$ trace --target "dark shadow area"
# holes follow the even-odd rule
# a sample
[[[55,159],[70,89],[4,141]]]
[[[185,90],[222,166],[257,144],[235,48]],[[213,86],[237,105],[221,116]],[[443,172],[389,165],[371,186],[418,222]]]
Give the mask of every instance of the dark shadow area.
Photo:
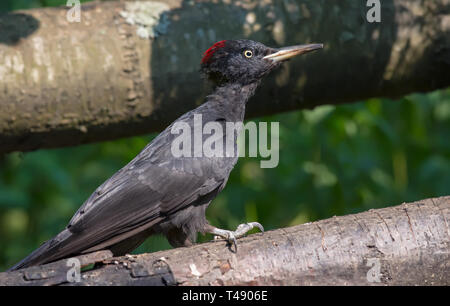
[[[19,43],[21,39],[28,37],[38,29],[40,25],[40,22],[32,16],[22,13],[0,13],[0,44],[15,45]]]
[[[448,27],[444,27],[442,18],[437,18],[431,17],[428,13],[417,18],[418,21],[415,25],[420,33],[430,33],[430,36],[436,36],[432,43],[425,46],[421,58],[412,74],[421,77],[413,80],[404,80],[405,86],[411,90],[416,92],[427,91],[428,86],[442,88],[450,84],[450,80],[447,72],[450,70],[450,41],[450,36],[448,32]],[[439,5],[439,12],[448,16],[450,15],[450,3]],[[432,10],[435,4],[424,0],[420,2],[424,10]],[[407,64],[408,59],[403,56],[398,62],[398,66]],[[405,46],[402,54],[407,52],[407,46]],[[399,96],[402,96],[400,91]]]

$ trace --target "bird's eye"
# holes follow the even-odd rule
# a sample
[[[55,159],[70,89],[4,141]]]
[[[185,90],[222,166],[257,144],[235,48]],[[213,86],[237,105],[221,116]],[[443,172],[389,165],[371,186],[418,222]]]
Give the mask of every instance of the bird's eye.
[[[248,50],[244,51],[244,53],[245,57],[250,58],[253,56],[253,52],[251,50]]]

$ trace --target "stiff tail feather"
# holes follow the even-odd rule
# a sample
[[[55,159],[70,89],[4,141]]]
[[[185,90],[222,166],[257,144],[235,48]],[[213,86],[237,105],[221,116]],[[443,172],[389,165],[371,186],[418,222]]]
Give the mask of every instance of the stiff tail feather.
[[[44,243],[37,249],[30,254],[14,266],[7,270],[9,272],[36,265],[39,265],[55,261],[64,257],[68,255],[60,251],[62,245],[66,245],[68,241],[73,235],[67,228],[55,237],[49,240]]]

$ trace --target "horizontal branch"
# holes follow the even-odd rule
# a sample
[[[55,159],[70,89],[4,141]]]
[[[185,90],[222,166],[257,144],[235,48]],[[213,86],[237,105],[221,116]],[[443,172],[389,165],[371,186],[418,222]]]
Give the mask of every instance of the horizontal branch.
[[[198,244],[188,248],[180,248],[152,253],[112,258],[110,251],[102,251],[78,257],[82,266],[97,262],[93,269],[82,272],[79,282],[67,283],[68,260],[11,272],[0,273],[0,285],[56,285],[60,284],[79,285],[381,285],[450,285],[450,195],[351,215],[342,216],[249,236],[239,240],[237,252],[230,251],[225,242],[213,242]]]
[[[293,61],[266,79],[255,97],[249,102],[248,113],[250,117],[326,104],[335,104],[379,96],[396,97],[419,91],[428,91],[450,86],[450,29],[448,1],[394,0],[382,1],[381,23],[369,23],[366,19],[368,8],[365,1],[350,0],[326,3],[314,0],[280,1],[192,1],[173,0],[163,2],[101,2],[84,4],[81,8],[81,22],[69,22],[67,18],[68,8],[48,8],[9,13],[0,17],[0,153],[18,150],[22,151],[78,144],[146,133],[160,130],[181,114],[201,103],[209,90],[199,75],[199,63],[203,52],[215,41],[225,39],[250,38],[272,46],[278,46],[312,42],[324,43],[324,50]]]

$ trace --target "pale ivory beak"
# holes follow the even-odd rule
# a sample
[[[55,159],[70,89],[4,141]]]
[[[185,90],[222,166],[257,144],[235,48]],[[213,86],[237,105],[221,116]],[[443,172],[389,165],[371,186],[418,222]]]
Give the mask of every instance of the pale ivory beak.
[[[271,60],[274,62],[278,62],[286,60],[295,56],[303,54],[323,48],[323,44],[307,44],[303,45],[299,45],[286,47],[278,49],[274,49],[276,50],[276,52],[266,56],[262,59],[266,59]]]

